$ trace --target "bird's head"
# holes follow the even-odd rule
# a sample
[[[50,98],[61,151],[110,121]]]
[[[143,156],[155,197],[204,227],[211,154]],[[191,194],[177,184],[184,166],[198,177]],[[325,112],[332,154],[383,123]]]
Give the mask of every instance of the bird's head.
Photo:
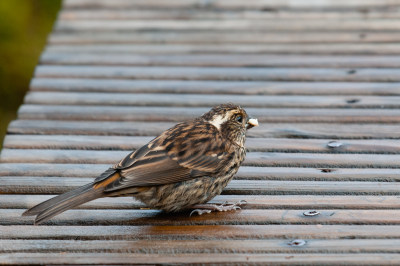
[[[245,139],[246,130],[259,125],[256,118],[251,118],[244,109],[239,106],[234,104],[229,103],[227,104],[222,104],[214,107],[207,113],[203,114],[202,118],[210,123],[216,127],[220,131],[222,135],[234,142],[242,146],[243,146]]]

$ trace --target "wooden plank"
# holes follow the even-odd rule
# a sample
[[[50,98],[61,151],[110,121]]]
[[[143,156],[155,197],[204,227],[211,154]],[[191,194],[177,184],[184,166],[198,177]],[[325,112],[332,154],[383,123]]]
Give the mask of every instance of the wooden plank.
[[[99,55],[106,53],[112,55],[125,55],[134,53],[142,55],[168,55],[205,54],[209,53],[216,54],[242,55],[257,54],[307,54],[312,55],[316,54],[327,55],[331,54],[346,55],[381,55],[392,54],[396,55],[400,54],[400,45],[396,43],[356,43],[308,44],[302,44],[295,43],[291,44],[222,44],[205,44],[201,45],[195,44],[170,44],[166,45],[154,44],[133,44],[129,45],[121,44],[113,44],[107,45],[97,44],[81,45],[83,44],[71,45],[48,45],[45,50],[49,58],[44,58],[42,55],[42,60],[68,60],[64,58],[58,58],[53,56],[59,54],[77,55],[89,54],[90,56]],[[242,64],[249,64],[246,59]],[[138,61],[137,57],[133,57],[136,61]],[[106,62],[106,58],[101,59]],[[232,63],[240,63],[236,61]]]
[[[233,254],[249,252],[250,253],[280,253],[284,252],[297,253],[311,252],[322,253],[354,252],[373,253],[396,253],[400,251],[399,245],[400,240],[395,239],[317,239],[307,240],[305,246],[300,246],[292,245],[290,240],[281,239],[245,240],[239,240],[163,240],[84,240],[0,240],[0,253],[31,252],[83,252],[114,253],[169,254],[206,253],[211,254],[219,253]]]
[[[352,123],[344,125],[337,123],[268,123],[268,125],[264,123],[248,132],[248,137],[299,138],[342,139],[340,138],[357,139],[367,139],[371,138],[380,139],[396,139],[400,138],[400,127],[397,123],[391,124],[364,124]],[[21,119],[10,122],[8,129],[8,134],[51,134],[82,135],[114,135],[137,136],[154,136],[174,125],[174,123],[168,122],[151,122],[103,121],[68,121],[36,120],[26,120]]]
[[[55,195],[33,194],[2,194],[0,197],[0,209],[27,209],[53,197]],[[115,198],[109,197],[111,198],[103,198],[94,200],[79,206],[78,209],[137,209],[145,207],[145,205],[136,200],[131,197],[121,197]],[[263,205],[261,197],[260,199],[254,197],[253,202],[256,203],[255,207],[258,201],[261,207]],[[391,199],[387,198],[383,201],[387,201],[381,205],[383,206],[390,206]],[[375,202],[379,201],[378,197],[374,200],[373,195],[370,199]],[[222,198],[215,202],[219,202],[224,199]],[[360,197],[360,202],[364,201]],[[383,197],[379,197],[382,201]],[[353,199],[357,201],[357,197]]]
[[[143,30],[159,31],[162,30],[185,30],[194,32],[198,30],[217,31],[249,31],[249,29],[254,32],[278,32],[283,31],[287,32],[312,31],[323,31],[327,32],[331,31],[335,32],[342,31],[395,31],[399,29],[398,25],[391,20],[381,19],[372,19],[363,21],[357,20],[342,20],[335,23],[328,21],[322,20],[317,23],[313,21],[304,20],[300,20],[296,23],[289,21],[265,20],[188,20],[183,23],[177,20],[149,20],[145,21],[139,20],[110,20],[106,21],[102,20],[72,20],[74,21],[59,20],[55,23],[54,32],[64,32],[89,31],[92,33],[97,32],[116,31],[120,33],[127,31],[131,32]]]
[[[41,64],[79,65],[114,65],[173,66],[227,66],[272,67],[366,67],[370,68],[377,67],[383,68],[386,67],[399,67],[399,61],[397,56],[356,56],[352,55],[344,56],[330,56],[322,55],[316,56],[310,55],[306,56],[300,55],[242,55],[238,54],[232,55],[201,54],[191,55],[123,55],[108,53],[97,54],[89,52],[84,54],[74,53],[59,53],[45,52],[41,57]]]
[[[0,259],[5,265],[14,264],[26,265],[46,263],[47,264],[76,264],[80,265],[85,264],[127,264],[131,265],[133,261],[136,264],[184,264],[186,263],[195,264],[268,264],[272,265],[293,264],[301,265],[302,264],[311,264],[315,265],[322,264],[334,264],[338,262],[338,254],[322,254],[318,253],[302,254],[285,253],[273,254],[257,254],[249,253],[227,254],[207,254],[207,256],[199,256],[199,254],[165,254],[161,255],[157,254],[144,254],[126,253],[122,254],[104,253],[79,253],[78,257],[76,253],[21,253],[0,254]],[[397,263],[400,259],[400,254],[390,254],[362,253],[358,254],[350,253],[345,253],[340,255],[340,262],[342,263],[355,265],[366,261],[371,265],[392,265]]]
[[[156,0],[149,0],[144,2],[139,0],[115,0],[112,2],[101,0],[66,0],[63,5],[64,9],[75,8],[103,8],[110,9],[114,8],[119,9],[148,7],[171,8],[190,8],[188,7],[197,8],[205,7],[220,8],[254,8],[263,9],[272,7],[277,8],[304,9],[302,8],[315,9],[321,12],[321,10],[328,9],[346,8],[346,10],[353,8],[367,8],[394,6],[398,5],[400,2],[397,0],[346,0],[336,0],[334,1],[318,0],[311,3],[298,0],[271,0],[251,1],[243,2],[239,0],[218,0],[211,2],[206,2],[199,0],[182,1],[176,0],[172,0],[167,2]]]
[[[235,178],[245,180],[249,179],[258,180],[305,180],[312,181],[316,180],[335,181],[372,181],[391,182],[400,180],[400,170],[388,168],[315,168],[293,167],[289,168],[285,167],[259,167],[241,166]],[[99,175],[111,166],[108,164],[49,164],[27,163],[2,163],[0,166],[0,176],[27,176],[32,178],[32,176],[39,177],[76,177],[80,178],[87,177],[93,178]]]
[[[0,239],[47,239],[92,240],[111,240],[166,239],[170,240],[177,239],[258,239],[276,238],[293,239],[301,238],[306,239],[320,238],[331,239],[377,238],[387,238],[392,239],[400,237],[400,227],[397,225],[353,225],[291,224],[277,224],[253,225],[202,225],[180,226],[144,226],[146,225],[132,226],[125,225],[119,226],[112,225],[84,226],[73,225],[67,226],[42,226],[24,225],[0,226]]]
[[[1,186],[0,191],[1,194],[61,194],[71,190],[77,187],[93,182],[93,178],[80,178],[72,177],[68,178],[46,177],[38,177],[34,178],[31,176],[26,176],[22,177],[14,176],[10,177],[2,176],[0,182]]]
[[[221,204],[227,202],[234,203],[244,199],[247,203],[241,208],[246,209],[337,209],[395,209],[399,207],[398,196],[382,195],[377,196],[365,195],[219,195],[210,201],[210,203]],[[27,209],[55,196],[53,195],[31,194],[2,194],[0,197],[0,208],[5,209]],[[100,198],[77,207],[77,209],[139,209],[145,207],[145,205],[131,197],[121,197],[117,198]]]
[[[399,139],[399,45],[398,23],[400,0],[317,0],[312,3],[300,0],[209,1],[65,0],[63,17],[58,22],[31,86],[33,92],[27,96],[16,121],[11,123],[0,160],[0,261],[4,264],[183,264],[338,264],[395,264],[400,260],[398,244],[400,238],[398,194],[400,190]],[[59,215],[43,226],[32,226],[33,217],[20,217],[25,209],[53,196],[89,182],[113,163],[175,123],[201,114],[212,105],[227,101],[240,102],[250,114],[260,118],[261,126],[249,131],[247,160],[234,179],[214,203],[233,202],[244,199],[249,203],[240,211],[189,217],[187,212],[171,215],[143,208],[143,204],[130,198],[99,199]],[[289,246],[289,241],[300,238],[307,240],[303,247]],[[308,217],[303,212],[317,210],[321,214]]]
[[[89,134],[100,135],[135,135],[139,136],[152,135],[158,135],[164,130],[174,125],[173,123],[161,122],[145,123],[141,125],[137,123],[133,126],[131,121],[130,123],[118,122],[113,125],[109,122],[79,121],[61,121],[25,120],[19,119],[10,123],[8,129],[8,133],[15,134],[50,134],[85,135]]]
[[[331,195],[394,195],[399,193],[400,187],[396,182],[360,182],[348,181],[342,182],[328,181],[294,181],[258,180],[232,180],[224,190],[222,194],[231,195],[302,195],[306,194]],[[74,178],[70,177],[66,178],[56,177],[39,177],[35,178],[31,176],[18,177],[14,176],[10,177],[3,176],[0,182],[1,186],[0,191],[2,193],[12,194],[16,193],[21,194],[59,194],[89,183],[93,181],[93,178]]]
[[[104,105],[89,106],[96,103],[96,97],[90,98],[79,97],[77,98],[65,97],[65,102],[71,101],[90,105],[22,105],[18,112],[18,118],[28,120],[60,120],[64,121],[68,120],[105,121],[141,121],[180,122],[192,119],[203,113],[207,112],[210,108],[185,107],[165,106],[161,104],[162,100],[149,100],[153,106],[136,106],[128,107],[130,98],[139,105],[146,103],[139,101],[140,97],[126,97],[125,101],[121,101],[121,105],[126,103],[126,106],[111,106],[107,104],[118,104],[118,100],[113,102],[113,97],[110,95],[108,102],[105,97]],[[262,108],[258,109],[246,107],[247,112],[252,116],[257,117],[260,123],[278,123],[289,122],[302,123],[306,122],[361,123],[396,123],[400,122],[400,111],[396,109],[336,109],[316,108],[310,109],[299,106],[307,107],[307,98],[303,97],[305,102],[296,102],[295,97],[292,102],[289,95],[289,99],[281,98],[289,105],[298,105],[299,108]],[[363,101],[362,97],[348,98],[347,101],[343,99],[344,105],[351,106],[353,101],[368,102],[368,100]],[[199,101],[194,100],[190,102],[183,101],[185,97],[182,97],[183,104],[177,104],[177,106],[202,104],[201,97],[199,97]],[[223,97],[216,97],[209,102],[210,106],[219,104],[218,99],[223,99]],[[227,97],[227,99],[237,99],[236,103],[240,103],[247,104],[246,100],[241,101],[235,97]],[[279,100],[275,103],[267,97],[266,106],[270,103],[278,106]],[[31,100],[28,94],[26,102],[36,102]],[[254,106],[258,103],[252,103],[248,102],[248,106]],[[47,99],[39,98],[38,102],[43,102]],[[313,98],[309,99],[311,107]],[[202,105],[208,105],[205,100]],[[393,96],[390,101],[396,99]],[[51,96],[48,102],[51,103]],[[263,106],[261,101],[259,106]],[[394,101],[393,105],[398,105]],[[357,107],[363,107],[361,104]],[[321,105],[325,102],[322,100]]]
[[[108,164],[98,164],[94,165],[88,164],[47,164],[25,163],[6,163],[2,162],[0,165],[0,176],[23,176],[52,177],[56,176],[71,177],[92,177],[92,178],[97,176],[109,168],[111,166]]]
[[[124,79],[165,79],[204,80],[225,80],[248,81],[357,81],[388,82],[396,82],[400,81],[400,69],[394,69],[375,68],[351,69],[294,68],[246,68],[224,67],[152,67],[112,66],[69,66],[47,65],[36,66],[35,76],[42,78],[101,78]]]
[[[240,82],[232,81],[210,81],[204,80],[200,81],[188,80],[132,80],[110,79],[41,78],[33,78],[30,85],[30,91],[81,92],[146,93],[207,94],[229,94],[252,95],[359,95],[364,95],[399,96],[400,92],[398,89],[400,84],[395,82],[386,83],[360,82],[279,82],[242,81]]]
[[[400,215],[400,211],[392,209],[388,210],[364,210],[342,209],[329,209],[319,210],[320,214],[316,216],[309,217],[302,215],[309,209],[298,209],[294,210],[286,209],[281,210],[277,209],[245,209],[236,211],[212,213],[206,215],[196,216],[189,216],[190,210],[186,212],[167,214],[157,210],[116,210],[109,209],[105,210],[69,210],[56,216],[46,223],[49,225],[110,225],[163,225],[168,226],[191,225],[220,225],[253,224],[330,224],[360,224],[364,225],[373,224],[377,225],[386,224],[399,225],[398,215]],[[18,209],[0,209],[0,214],[2,218],[0,225],[27,225],[33,222],[33,217],[21,216],[24,210]]]
[[[112,66],[188,66],[231,67],[272,67],[277,68],[281,67],[346,68],[395,68],[400,67],[400,57],[396,55],[376,55],[372,56],[368,55],[348,55],[344,56],[340,55],[333,56],[323,55],[288,55],[262,54],[252,55],[231,54],[227,55],[221,54],[198,54],[186,55],[182,54],[172,55],[153,55],[103,53],[99,54],[88,52],[83,54],[74,52],[70,53],[60,53],[44,52],[41,56],[40,63],[46,65],[89,65]]]
[[[155,137],[152,136],[137,136],[133,137],[119,136],[90,136],[90,137],[82,135],[81,136],[75,135],[68,136],[60,135],[7,135],[4,140],[3,145],[4,148],[15,149],[15,148],[36,149],[84,149],[95,150],[99,149],[108,150],[131,150],[140,148]]]
[[[231,10],[228,12],[218,9],[197,9],[195,13],[192,9],[161,9],[148,8],[134,9],[113,9],[109,8],[105,9],[96,9],[95,11],[91,8],[80,7],[79,9],[62,9],[59,13],[58,20],[88,20],[92,19],[97,20],[139,20],[166,19],[175,20],[224,19],[266,20],[270,19],[287,20],[331,20],[354,19],[366,20],[369,19],[390,19],[399,18],[398,9],[394,7],[390,9],[370,9],[358,10],[343,12],[325,10],[322,12],[319,10],[296,10],[296,12],[288,10],[278,10],[271,8],[269,12],[261,10]]]
[[[265,138],[247,138],[246,143],[246,149],[250,151],[268,151],[291,152],[309,152],[350,153],[391,153],[396,154],[400,153],[400,144],[398,141],[385,139],[381,140],[362,140],[342,139],[337,141],[322,139],[285,139]],[[56,149],[111,150],[133,150],[141,147],[154,138],[154,136],[96,136],[74,135],[70,136],[56,135],[7,135],[4,140],[3,147],[10,149]],[[338,147],[331,147],[334,143]]]
[[[341,32],[337,33],[333,32],[328,33],[324,32],[303,32],[299,33],[293,32],[285,34],[270,32],[264,32],[263,34],[248,32],[242,32],[238,33],[232,32],[187,32],[167,32],[163,31],[155,33],[142,31],[144,32],[127,32],[123,34],[108,32],[104,33],[100,32],[95,33],[85,32],[71,34],[66,32],[60,33],[54,33],[50,35],[48,40],[50,44],[89,44],[93,43],[104,44],[126,44],[139,43],[144,44],[151,43],[155,44],[176,43],[207,44],[216,44],[235,43],[246,44],[263,43],[267,44],[276,43],[337,43],[364,43],[368,42],[379,43],[395,43],[400,41],[400,34],[381,32]]]
[[[327,180],[338,181],[343,180],[366,181],[398,181],[400,173],[398,169],[385,169],[363,168],[359,169],[353,168],[343,168],[337,169],[333,168],[300,168],[262,167],[264,168],[256,167],[242,166],[235,178],[240,179],[278,180]],[[0,176],[42,176],[81,177],[96,177],[108,168],[110,164],[55,164],[9,163],[2,163],[0,166]]]
[[[400,154],[338,154],[316,153],[259,152],[249,152],[243,164],[249,166],[267,166],[271,167],[275,166],[286,167],[351,167],[361,168],[365,167],[388,168],[400,168]],[[18,163],[22,162],[29,163],[69,163],[78,164],[82,163],[99,164],[114,164],[118,162],[128,154],[128,151],[80,150],[45,150],[23,149],[8,149],[4,148],[1,154],[1,161],[5,163]]]
[[[365,108],[400,108],[400,96],[360,96],[356,95],[346,96],[321,96],[277,95],[218,95],[188,94],[178,95],[174,94],[140,93],[96,93],[92,92],[88,93],[80,92],[29,92],[25,97],[25,106],[30,107],[37,107],[28,104],[37,105],[41,104],[53,106],[68,105],[101,105],[102,107],[113,106],[124,106],[128,105],[144,112],[150,112],[149,109],[162,110],[170,110],[173,116],[176,112],[181,113],[183,108],[175,108],[178,107],[207,107],[220,104],[226,102],[240,103],[241,106],[245,106],[248,113],[261,116],[272,111],[270,108],[280,108],[279,112],[283,112],[282,108],[346,108],[350,107]],[[201,114],[207,111],[206,108],[184,108],[191,114],[197,112]]]

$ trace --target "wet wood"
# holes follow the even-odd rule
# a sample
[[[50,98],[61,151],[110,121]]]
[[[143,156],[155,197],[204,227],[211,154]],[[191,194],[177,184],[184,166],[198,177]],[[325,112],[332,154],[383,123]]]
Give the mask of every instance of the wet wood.
[[[314,224],[384,224],[399,225],[398,215],[400,215],[399,210],[373,210],[331,209],[317,210],[321,213],[316,216],[308,217],[302,214],[309,209],[290,210],[268,209],[270,210],[255,209],[251,210],[245,209],[234,212],[224,212],[212,213],[208,215],[196,216],[189,216],[190,211],[181,213],[171,214],[166,214],[156,210],[112,210],[70,210],[55,217],[44,224],[51,225],[127,225],[162,225],[166,226],[199,225],[224,225],[247,224]],[[31,217],[21,216],[24,210],[18,209],[2,209],[0,212],[2,219],[0,223],[2,225],[32,224],[33,218]]]
[[[71,60],[75,60],[75,62],[83,62],[89,59],[94,63],[97,60],[110,63],[115,63],[118,61],[111,61],[119,58],[120,62],[128,65],[128,60],[117,56],[127,53],[141,55],[185,55],[181,58],[188,58],[186,55],[191,54],[205,54],[209,53],[215,55],[226,54],[230,56],[234,55],[265,54],[319,54],[324,55],[328,54],[349,55],[382,55],[391,54],[396,55],[400,53],[400,45],[395,43],[381,43],[377,44],[361,43],[350,43],[304,44],[295,43],[291,44],[226,44],[205,44],[201,45],[195,44],[171,44],[167,45],[141,44],[131,44],[129,45],[119,44],[107,45],[97,44],[57,45],[51,45],[47,46],[46,51],[47,56],[43,55],[40,59],[47,63],[68,63],[70,59],[65,56],[77,57],[80,55],[89,55],[80,61],[76,58]],[[146,58],[148,63],[153,59],[153,64],[155,59],[164,64],[168,62],[159,60],[165,58],[166,57],[160,57]],[[235,61],[231,60],[229,64],[251,64],[246,61]],[[130,60],[137,60],[129,63],[138,63],[139,57],[130,56]],[[223,62],[209,60],[207,64],[220,64]],[[109,54],[103,58],[98,59],[93,56],[100,56],[104,53]],[[258,65],[269,64],[267,62],[259,60]],[[144,64],[145,57],[142,56],[142,60],[141,64]],[[170,59],[169,64],[177,63]],[[190,62],[194,64],[198,64],[195,60]],[[196,59],[203,59],[199,55]],[[64,54],[63,58],[59,57]]]
[[[395,43],[400,41],[400,35],[395,32],[372,32],[368,31],[346,32],[326,32],[322,31],[318,32],[294,32],[282,34],[274,32],[263,32],[262,34],[242,31],[244,32],[237,33],[228,31],[214,32],[206,31],[192,32],[162,31],[155,33],[150,31],[130,32],[126,32],[122,34],[110,32],[98,32],[94,33],[86,32],[75,32],[73,35],[66,32],[53,33],[48,40],[52,44],[91,44],[95,43],[100,44],[142,44],[151,43],[162,44],[166,43],[205,44],[217,44],[234,43],[247,44],[262,43],[266,44],[277,43],[302,43],[306,44],[313,43],[366,43],[370,42],[375,43],[386,43],[390,42]]]
[[[81,240],[111,240],[166,239],[170,240],[177,239],[258,239],[274,238],[295,239],[299,238],[306,239],[322,238],[329,239],[352,239],[359,238],[363,239],[370,238],[374,239],[379,238],[388,238],[390,239],[399,238],[400,234],[399,226],[393,225],[360,225],[300,224],[270,224],[258,225],[251,224],[247,225],[203,225],[181,226],[149,226],[141,225],[137,226],[127,225],[119,226],[113,225],[101,226],[83,226],[75,225],[65,226],[61,225],[55,226],[38,226],[28,225],[0,226],[0,239],[58,239]]]
[[[153,121],[165,121],[180,122],[190,120],[197,116],[204,108],[170,107],[171,113],[162,112],[169,107],[157,107],[158,103],[151,107],[140,107],[142,103],[137,107],[117,106],[73,106],[69,105],[65,106],[57,105],[46,106],[40,105],[25,105],[21,106],[18,113],[20,119],[45,120],[61,120],[66,121],[71,120],[80,121],[84,120],[89,121],[137,121],[142,122]],[[300,106],[307,103],[302,103],[288,102],[287,105],[298,105],[299,108],[287,108],[283,110],[279,109],[265,108],[260,109],[246,108],[250,115],[257,117],[260,122],[274,123],[291,122],[299,123],[304,122],[362,123],[396,123],[400,122],[399,110],[395,109],[355,109],[351,110],[347,109],[304,109]],[[77,100],[82,104],[87,104],[91,105],[95,99],[87,99],[82,98]],[[274,103],[270,98],[265,104],[268,108],[268,101],[272,102],[270,107],[278,106],[278,102]],[[345,100],[343,106],[347,105],[351,107]],[[163,101],[153,100],[154,103]],[[216,97],[211,102],[220,98]],[[240,102],[239,96],[236,102]],[[182,105],[190,105],[189,101],[188,103]],[[65,101],[69,100],[67,96]],[[349,99],[350,102],[355,99]],[[107,104],[113,104],[111,101]],[[257,103],[248,105],[257,105]],[[129,101],[128,97],[125,102]]]
[[[168,79],[172,80],[176,79],[191,80],[225,80],[248,81],[360,81],[383,82],[400,82],[400,69],[369,68],[357,69],[334,69],[312,68],[245,68],[223,67],[144,67],[122,66],[75,66],[43,65],[37,67],[35,73],[37,77],[46,78],[101,78],[124,79]]]
[[[349,181],[344,182],[328,181],[300,181],[252,180],[232,180],[222,193],[228,195],[301,195],[310,193],[323,195],[394,195],[399,193],[400,187],[397,183],[391,182],[357,182]],[[0,192],[10,194],[10,193],[47,194],[60,194],[92,182],[94,178],[75,178],[69,177],[65,178],[59,177],[36,177],[29,176],[19,177],[15,176],[9,177],[3,176],[0,182],[1,185]]]
[[[400,148],[399,77],[400,35],[398,34],[399,0],[318,0],[311,2],[296,0],[248,1],[226,0],[205,1],[197,0],[146,1],[128,0],[66,0],[32,79],[30,90],[18,112],[18,117],[8,128],[0,158],[0,259],[3,264],[290,264],[302,265],[349,264],[393,265],[399,261],[399,237]],[[189,217],[189,211],[177,214],[166,214],[150,209],[130,197],[97,199],[55,217],[42,226],[33,226],[33,217],[21,217],[25,209],[59,194],[88,183],[131,151],[138,148],[175,123],[193,118],[222,102],[235,102],[245,107],[249,114],[259,119],[260,126],[249,131],[246,146],[248,153],[246,160],[231,183],[211,203],[247,201],[242,210]],[[304,216],[309,211],[319,211],[317,216]]]
[[[328,168],[280,167],[262,167],[242,166],[234,179],[263,180],[307,180],[311,181],[316,180],[339,181],[373,181],[392,182],[400,180],[400,169],[382,168]],[[0,164],[0,176],[15,176],[70,177],[87,177],[94,178],[110,167],[110,164],[64,164],[28,163],[4,163]],[[92,181],[88,179],[88,182]]]
[[[391,168],[400,168],[400,155],[396,154],[330,154],[322,153],[316,154],[310,153],[266,152],[249,152],[243,164],[245,166],[266,166],[297,167],[301,166],[314,167],[355,167],[359,168],[364,167]],[[118,162],[123,158],[128,155],[128,151],[73,150],[45,150],[23,149],[8,149],[4,148],[1,154],[1,161],[7,163],[16,163],[20,162],[33,163],[66,163],[83,164],[87,163],[94,164],[114,164]]]
[[[278,142],[273,138],[247,138],[246,143],[246,149],[250,151],[308,152],[349,153],[400,153],[400,144],[398,141],[385,139],[379,140],[360,140],[346,139],[336,140],[316,139],[282,139]],[[7,135],[2,146],[9,149],[53,149],[116,150],[132,150],[137,149],[144,145],[156,136],[96,136],[74,135],[69,136],[57,135]],[[332,144],[337,146],[331,148]]]
[[[329,1],[318,0],[310,3],[299,0],[283,0],[253,1],[244,3],[239,0],[219,0],[209,3],[198,0],[183,1],[176,0],[167,2],[158,0],[150,0],[145,2],[134,0],[115,0],[111,3],[103,0],[67,0],[63,3],[65,8],[90,8],[94,9],[99,8],[104,8],[108,9],[112,8],[119,9],[147,7],[159,7],[164,8],[169,7],[178,8],[189,7],[196,8],[207,7],[218,8],[231,7],[242,8],[261,9],[273,7],[278,8],[300,9],[302,8],[315,9],[319,11],[329,9],[345,8],[348,10],[353,7],[360,8],[360,6],[371,8],[385,7],[398,4],[399,0],[353,0],[347,1],[341,0],[337,1],[327,0]]]
[[[327,20],[356,19],[364,20],[371,19],[388,19],[399,18],[399,15],[394,8],[389,10],[375,9],[368,9],[368,12],[363,12],[363,9],[358,12],[342,12],[331,10],[325,10],[323,13],[318,10],[299,10],[296,12],[292,12],[286,9],[276,10],[269,10],[272,12],[268,12],[261,10],[231,10],[225,13],[223,10],[205,9],[199,9],[193,12],[193,9],[162,9],[162,10],[150,8],[132,9],[110,9],[113,7],[100,8],[95,12],[90,8],[81,7],[78,9],[64,9],[59,13],[58,20],[65,20],[140,20],[160,19],[171,20],[187,20],[210,19],[236,19],[257,20],[261,19],[266,20],[274,19],[285,20],[318,20],[322,19]]]
[[[222,204],[226,202],[234,203],[244,199],[247,203],[241,209],[280,209],[284,208],[297,209],[330,209],[334,208],[341,209],[395,209],[399,207],[398,196],[382,195],[377,196],[371,195],[313,195],[309,194],[305,195],[228,195],[224,194],[218,196],[211,201],[211,203]],[[0,197],[0,207],[6,209],[24,209],[29,208],[53,197],[55,195],[32,194],[2,194]],[[122,197],[118,198],[100,198],[77,207],[77,209],[139,209],[145,207],[144,204],[130,197]]]
[[[183,254],[161,255],[124,253],[124,255],[118,254],[83,253],[78,256],[72,253],[22,253],[1,254],[0,259],[7,264],[18,264],[22,265],[36,263],[59,264],[63,264],[63,261],[68,261],[69,264],[105,264],[132,264],[132,260],[137,264],[145,264],[151,261],[159,264],[163,263],[174,264],[192,263],[205,264],[225,264],[229,263],[248,264],[250,263],[255,264],[285,264],[289,263],[298,264],[314,264],[333,263],[337,262],[337,254],[294,254],[290,253],[270,254],[236,253],[238,254],[207,254],[207,256],[199,256],[199,254]],[[361,254],[345,253],[340,256],[341,262],[351,264],[356,264],[361,261],[367,261],[372,265],[391,265],[400,260],[400,254],[385,254],[381,253],[375,254],[371,253]]]
[[[280,82],[246,81],[237,82],[233,81],[183,80],[138,80],[104,79],[44,78],[34,78],[30,85],[30,91],[81,92],[85,92],[142,93],[162,93],[189,94],[202,94],[213,95],[217,94],[230,95],[332,95],[366,95],[399,96],[400,92],[398,89],[400,83],[396,82],[384,83],[362,82]]]
[[[207,111],[207,106],[225,102],[241,103],[246,109],[248,113],[260,117],[268,113],[274,117],[273,110],[267,108],[290,108],[353,108],[400,108],[400,96],[318,96],[264,95],[211,95],[193,94],[179,95],[179,97],[175,94],[146,94],[134,93],[136,94],[120,93],[85,93],[81,92],[77,93],[71,92],[30,92],[25,97],[25,103],[37,106],[26,106],[33,108],[41,108],[37,105],[51,105],[55,106],[64,105],[91,105],[104,107],[111,106],[131,106],[132,110],[125,113],[135,113],[135,110],[143,110],[142,112],[152,114],[158,111],[171,110],[172,114],[181,113],[183,108],[175,108],[178,107],[204,107],[202,108],[185,108],[189,113],[197,116]],[[257,109],[251,107],[258,107]]]
[[[332,31],[336,32],[341,31],[395,31],[399,29],[396,21],[383,19],[381,20],[373,20],[372,19],[363,21],[357,20],[353,21],[349,20],[343,20],[333,24],[329,21],[322,20],[318,22],[303,20],[299,23],[272,20],[268,21],[251,20],[247,21],[243,20],[188,20],[183,23],[181,21],[167,20],[149,20],[145,21],[137,20],[122,20],[124,21],[113,20],[105,21],[101,20],[57,21],[54,30],[57,32],[66,32],[85,31],[96,32],[117,31],[121,33],[125,31],[131,32],[143,30],[149,30],[156,31],[160,30],[191,31],[195,32],[199,30],[216,31],[234,31],[238,32],[243,31],[250,30],[254,32],[277,32],[281,31],[294,32],[303,31],[307,32],[314,31],[323,31],[327,32]]]
[[[183,66],[238,67],[299,67],[344,68],[394,68],[400,66],[400,57],[396,55],[388,56],[380,56],[376,55],[372,56],[356,56],[352,55],[344,56],[329,56],[321,55],[317,56],[309,55],[247,55],[231,55],[211,54],[181,55],[168,55],[112,54],[108,53],[96,54],[88,52],[84,54],[76,53],[58,53],[44,52],[40,60],[42,64],[49,65],[71,65],[132,66]]]
[[[400,240],[393,239],[319,239],[307,240],[305,246],[297,246],[292,244],[291,240],[281,239],[267,239],[263,240],[225,240],[221,247],[221,240],[127,240],[115,240],[111,241],[99,240],[87,240],[83,241],[77,240],[0,240],[0,252],[89,252],[126,253],[149,254],[154,254],[161,253],[165,254],[212,253],[225,253],[229,254],[242,253],[274,253],[279,252],[300,253],[309,252],[324,253],[328,251],[329,253],[346,252],[375,252],[398,253],[400,250],[399,245]],[[173,244],[174,250],[170,249]]]
[[[169,128],[175,124],[172,122],[144,122],[136,121],[135,123],[124,121],[83,121],[29,120],[20,119],[11,122],[8,128],[8,132],[12,134],[45,134],[88,135],[108,135],[141,136],[154,136],[159,134],[164,130]],[[391,124],[377,124],[379,123],[364,124],[353,123],[343,125],[339,123],[269,123],[267,124],[262,124],[248,133],[248,137],[283,138],[312,138],[335,139],[345,138],[356,139],[371,139],[369,138],[382,139],[387,138],[392,139],[396,139],[400,138],[400,127],[397,123]]]

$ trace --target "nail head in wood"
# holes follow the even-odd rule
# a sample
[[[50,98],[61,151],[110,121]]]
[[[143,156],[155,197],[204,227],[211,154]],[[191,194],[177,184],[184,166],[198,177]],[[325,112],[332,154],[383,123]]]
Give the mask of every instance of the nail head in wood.
[[[290,246],[298,247],[303,246],[306,244],[306,241],[301,239],[296,239],[291,241],[287,244]]]
[[[343,143],[336,141],[330,141],[327,145],[328,147],[334,149],[334,148],[338,148],[344,145],[343,144]]]
[[[315,210],[309,210],[311,211],[306,211],[302,214],[305,216],[316,216],[320,214],[320,212]]]

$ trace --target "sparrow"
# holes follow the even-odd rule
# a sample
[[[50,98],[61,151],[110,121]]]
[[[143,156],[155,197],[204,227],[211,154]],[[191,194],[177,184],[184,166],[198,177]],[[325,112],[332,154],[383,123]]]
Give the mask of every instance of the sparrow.
[[[130,153],[117,164],[108,169],[96,178],[93,182],[45,201],[25,211],[22,216],[36,216],[35,224],[43,223],[58,214],[92,200],[103,197],[131,196],[144,203],[147,207],[162,210],[166,212],[176,212],[187,209],[192,209],[200,215],[205,212],[233,210],[238,208],[237,204],[219,206],[205,203],[220,194],[236,173],[246,156],[245,141],[247,130],[258,125],[257,119],[249,117],[244,109],[237,105],[229,103],[217,106],[201,116],[190,121],[179,123],[165,131],[142,147]]]

